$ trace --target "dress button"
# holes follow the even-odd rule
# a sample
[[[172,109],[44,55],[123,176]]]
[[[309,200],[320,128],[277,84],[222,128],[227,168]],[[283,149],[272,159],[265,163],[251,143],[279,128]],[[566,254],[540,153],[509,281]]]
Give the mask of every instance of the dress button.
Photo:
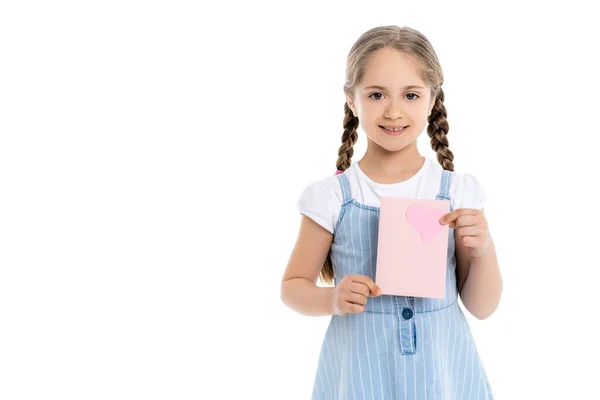
[[[413,311],[409,308],[404,308],[402,314],[402,315],[405,320],[409,320],[413,315]]]

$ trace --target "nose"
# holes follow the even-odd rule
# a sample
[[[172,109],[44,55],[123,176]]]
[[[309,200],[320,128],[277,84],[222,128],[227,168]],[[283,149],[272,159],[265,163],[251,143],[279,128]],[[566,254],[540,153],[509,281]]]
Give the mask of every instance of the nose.
[[[393,101],[389,102],[389,106],[386,110],[385,117],[394,120],[402,116],[403,114],[403,110],[399,102]]]

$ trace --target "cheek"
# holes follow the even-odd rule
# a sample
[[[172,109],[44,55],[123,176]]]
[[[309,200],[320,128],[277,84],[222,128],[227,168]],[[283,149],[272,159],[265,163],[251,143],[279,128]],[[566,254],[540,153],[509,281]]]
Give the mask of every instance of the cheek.
[[[377,108],[377,107],[370,105],[363,105],[360,109],[360,113],[363,117],[363,119],[368,120],[366,119],[371,119],[378,113]]]

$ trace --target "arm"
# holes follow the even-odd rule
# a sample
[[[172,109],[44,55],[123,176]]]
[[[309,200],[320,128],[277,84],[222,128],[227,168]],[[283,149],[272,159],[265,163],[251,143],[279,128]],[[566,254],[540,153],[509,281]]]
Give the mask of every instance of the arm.
[[[283,276],[281,286],[281,300],[287,306],[301,314],[311,316],[334,315],[333,296],[334,287],[318,287],[316,283],[334,237],[331,233],[308,217],[302,214],[300,230],[296,243]]]
[[[489,241],[489,245],[485,251],[478,257],[472,257],[470,253],[459,236],[457,230],[455,230],[455,236],[457,267],[456,271],[457,275],[457,286],[463,303],[470,313],[477,318],[481,320],[487,318],[496,310],[499,303],[503,286],[503,282],[499,268],[494,244],[490,232],[486,229]]]

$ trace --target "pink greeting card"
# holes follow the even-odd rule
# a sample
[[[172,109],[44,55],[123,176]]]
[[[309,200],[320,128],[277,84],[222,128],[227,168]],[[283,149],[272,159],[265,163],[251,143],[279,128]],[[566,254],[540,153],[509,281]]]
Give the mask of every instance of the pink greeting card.
[[[439,224],[439,219],[445,214],[449,212],[450,200],[413,199],[394,197],[381,197],[377,261],[376,270],[376,283],[381,289],[383,294],[436,298],[445,298],[446,270],[449,226]]]

